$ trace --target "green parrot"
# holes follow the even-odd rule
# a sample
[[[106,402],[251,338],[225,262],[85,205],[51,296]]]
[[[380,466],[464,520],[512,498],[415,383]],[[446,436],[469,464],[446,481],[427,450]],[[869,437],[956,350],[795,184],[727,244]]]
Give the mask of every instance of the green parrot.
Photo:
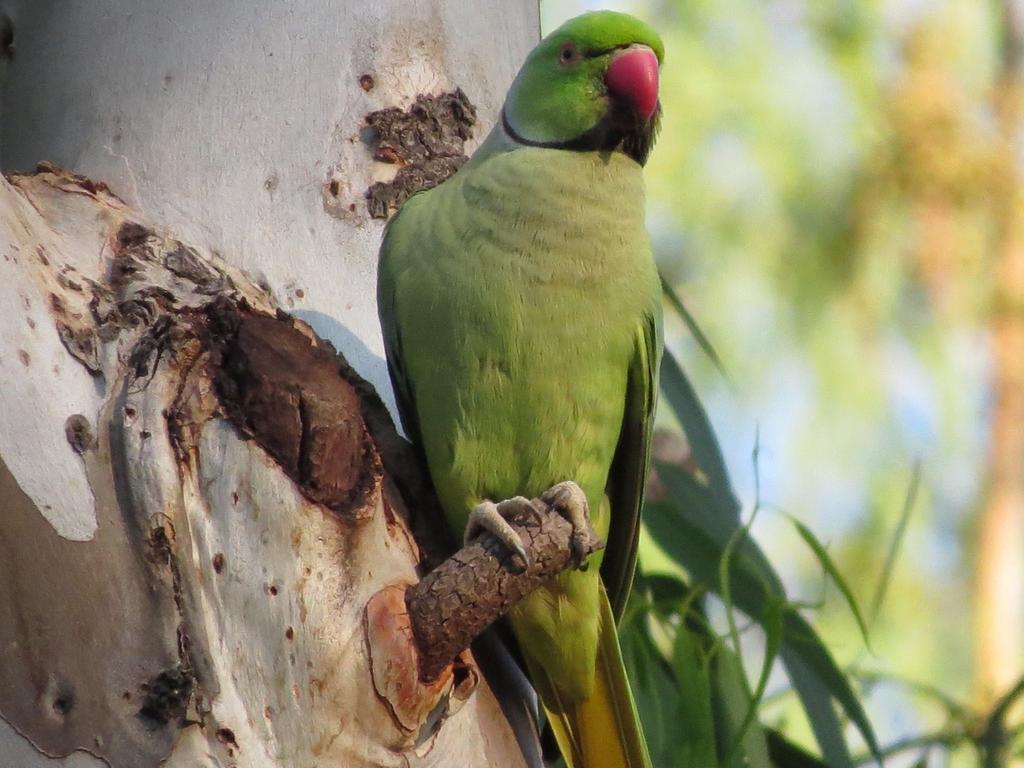
[[[470,538],[486,528],[523,555],[517,535],[502,518],[511,508],[541,494],[577,527],[587,515],[608,546],[586,563],[601,566],[566,571],[516,605],[507,616],[562,753],[570,768],[643,768],[651,763],[622,664],[615,626],[632,581],[662,347],[660,285],[646,230],[643,170],[661,117],[657,83],[664,45],[651,27],[624,13],[594,12],[570,20],[539,43],[527,58],[510,89],[498,123],[469,161],[450,180],[408,199],[386,228],[379,261],[378,304],[390,374],[406,433],[420,446],[452,532]]]

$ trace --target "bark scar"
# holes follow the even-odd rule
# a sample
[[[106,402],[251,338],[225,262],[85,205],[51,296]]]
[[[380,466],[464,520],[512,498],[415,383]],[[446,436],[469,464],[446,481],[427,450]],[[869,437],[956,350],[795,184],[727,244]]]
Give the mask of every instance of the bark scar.
[[[252,437],[272,456],[308,498],[353,521],[372,514],[373,506],[368,501],[383,478],[383,465],[362,415],[359,393],[346,377],[333,349],[316,339],[288,315],[269,316],[226,302],[216,303],[209,311],[211,329],[220,358],[216,373],[217,392],[228,416],[246,434]]]
[[[436,95],[419,95],[407,111],[392,107],[367,114],[366,123],[370,130],[370,143],[375,160],[400,166],[394,180],[374,183],[366,192],[368,210],[372,218],[386,218],[416,191],[436,186],[456,172],[468,159],[464,150],[465,142],[472,137],[472,129],[476,122],[476,109],[459,87],[455,91]]]

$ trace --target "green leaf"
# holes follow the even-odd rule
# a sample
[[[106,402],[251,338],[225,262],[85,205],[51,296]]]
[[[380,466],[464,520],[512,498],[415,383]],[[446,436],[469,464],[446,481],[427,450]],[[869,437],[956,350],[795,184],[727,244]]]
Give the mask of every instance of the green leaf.
[[[760,700],[763,695],[772,666],[777,655],[782,633],[782,610],[785,604],[784,599],[768,600],[767,609],[761,619],[761,623],[766,633],[766,650],[759,681],[754,694],[750,698],[747,710],[743,715],[732,739],[731,751],[724,762],[725,765],[732,765],[737,757],[736,752],[756,718]],[[735,548],[747,538],[757,511],[756,507],[754,512],[742,527],[737,528],[728,541],[719,563],[718,574],[721,587],[721,596],[725,605],[730,638],[737,659],[741,658],[742,651],[738,629],[735,619],[730,577],[732,556]]]
[[[722,454],[707,415],[674,355],[666,351],[661,368],[661,384],[665,399],[679,420],[706,484],[681,468],[661,463],[656,465],[659,478],[665,486],[668,498],[664,501],[647,504],[644,517],[647,528],[658,544],[699,582],[721,595],[719,564],[728,543],[740,525],[739,504],[732,488]],[[817,634],[794,609],[784,613],[780,654],[811,723],[828,765],[840,768],[851,764],[842,729],[831,702],[834,698],[861,734],[873,755],[881,762],[877,740],[859,698]],[[746,614],[763,625],[771,602],[787,601],[783,584],[763,552],[749,536],[739,539],[729,560],[730,593],[736,605]]]
[[[740,506],[732,489],[719,444],[705,412],[692,386],[675,357],[667,349],[662,358],[660,382],[665,399],[678,419],[696,462],[708,480],[708,485],[716,501],[716,513],[724,516],[738,525]]]
[[[651,636],[648,621],[649,614],[642,609],[630,613],[632,620],[622,625],[619,630],[621,652],[637,708],[638,715],[648,740],[648,746],[654,765],[671,765],[692,735],[681,730],[679,726],[684,701],[676,677],[677,671],[659,650]]]
[[[813,551],[819,562],[843,595],[857,623],[865,643],[870,648],[867,626],[852,592],[835,565],[824,546],[820,543],[814,535],[803,523],[788,514],[787,517],[797,530],[801,537]]]
[[[649,747],[654,765],[678,768],[716,768],[715,731],[711,701],[708,645],[711,637],[699,605],[703,590],[693,588],[674,576],[645,573],[638,568],[635,584],[619,634],[623,657],[630,679],[641,720],[648,732]],[[667,645],[655,639],[655,634],[671,638]]]
[[[746,538],[755,517],[752,515],[748,522],[734,531],[730,536],[719,560],[718,569],[718,582],[720,586],[720,594],[725,606],[729,635],[734,651],[738,656],[742,654],[739,635],[735,619],[730,577],[732,566],[732,559],[734,551]]]
[[[842,726],[833,708],[828,687],[820,682],[815,673],[799,652],[784,647],[781,654],[790,679],[801,700],[817,742],[823,753],[824,762],[831,768],[853,768],[853,763],[843,735]]]
[[[765,734],[772,763],[775,768],[829,768],[826,764],[817,757],[809,753],[789,740],[782,734],[774,729],[766,728]]]
[[[717,352],[694,318],[662,275],[661,280],[662,290],[668,302],[681,318],[689,331],[703,351],[726,381],[729,381],[729,376]]]
[[[841,727],[829,700],[834,698],[861,733],[871,752],[878,755],[877,741],[864,709],[846,677],[813,629],[796,611],[789,608],[784,612],[782,638],[779,652],[812,723],[816,737],[829,765],[839,768],[850,764]],[[734,530],[715,513],[715,500],[708,489],[683,470],[659,463],[658,472],[669,493],[667,500],[646,504],[645,522],[651,535],[665,551],[687,569],[693,579],[718,594],[722,593],[718,566]],[[729,563],[730,594],[737,608],[764,626],[771,611],[770,604],[787,600],[780,580],[755,542],[748,536],[737,541]],[[832,760],[830,756],[845,756],[845,762]],[[800,682],[793,677],[796,666]],[[823,710],[822,701],[830,703]]]
[[[727,768],[746,766],[753,768],[772,768],[767,745],[760,723],[755,721],[746,728],[742,727],[746,715],[753,703],[739,657],[723,645],[715,659],[715,672],[714,679],[717,704],[721,715],[719,722],[723,726],[719,742],[727,758],[723,765]]]
[[[776,601],[769,604],[768,610],[761,623],[766,635],[764,657],[758,681],[750,700],[748,708],[738,729],[739,738],[744,738],[749,728],[757,722],[758,709],[764,695],[769,677],[775,661],[778,656],[783,634],[783,619],[785,604],[781,601]]]
[[[797,611],[787,611],[784,620],[784,642],[780,653],[794,686],[811,720],[811,724],[829,766],[846,765],[834,761],[822,740],[827,729],[841,736],[842,729],[831,705],[821,708],[821,702],[834,698],[851,722],[857,727],[869,749],[879,763],[883,763],[877,740],[860,699],[850,684],[848,676],[839,668],[831,654],[808,622]],[[803,679],[798,682],[794,673],[796,668]],[[849,761],[849,754],[843,741],[843,753]]]
[[[702,649],[698,638],[683,626],[677,634],[673,655],[673,667],[678,678],[681,705],[681,718],[675,726],[686,733],[677,761],[672,762],[680,768],[713,768],[719,764],[716,752],[715,724],[712,706],[711,689],[710,658]]]
[[[920,485],[921,475],[921,465],[919,461],[915,463],[898,524],[887,554],[871,606],[870,616],[872,624],[877,617],[883,603],[890,581],[895,562],[908,526],[910,515],[914,507]]]
[[[733,518],[731,509],[723,500],[723,494],[714,494],[711,489],[685,470],[669,464],[656,463],[658,477],[664,485],[669,499],[668,503],[677,514],[683,514],[689,524],[699,528],[702,534],[714,543],[716,552],[720,555],[739,526],[738,512]],[[780,594],[784,592],[782,584],[771,565],[752,539],[747,538],[738,543],[735,556],[750,562],[751,571],[767,584],[770,589]],[[676,559],[686,567],[686,561]]]
[[[679,604],[681,604],[689,598],[693,590],[685,583],[675,576],[663,574],[642,574],[643,585],[650,591],[651,598],[658,607],[671,607],[677,609]]]

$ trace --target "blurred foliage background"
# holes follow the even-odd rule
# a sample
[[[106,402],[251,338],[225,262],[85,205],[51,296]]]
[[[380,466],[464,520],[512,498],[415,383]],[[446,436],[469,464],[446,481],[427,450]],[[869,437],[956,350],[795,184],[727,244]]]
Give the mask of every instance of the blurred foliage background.
[[[695,513],[730,515],[700,493],[715,490],[716,474],[695,444],[684,390],[661,401],[657,455],[681,475],[659,479],[641,551],[642,578],[622,638],[637,686],[657,766],[873,764],[863,730],[822,667],[811,667],[826,695],[815,704],[812,686],[795,695],[792,664],[785,664],[790,615],[805,617],[865,708],[887,766],[1020,765],[1020,677],[1024,664],[1024,319],[1024,5],[1018,0],[661,0],[616,3],[543,0],[544,32],[584,10],[610,6],[648,20],[666,40],[661,138],[647,167],[649,224],[662,275],[699,325],[720,362],[719,366],[677,312],[667,309],[666,346],[690,378],[717,434],[740,512],[703,551],[677,539]],[[743,728],[744,701],[757,701],[756,726]],[[869,631],[866,646],[848,597],[852,597]],[[706,744],[689,723],[705,724],[714,739]],[[828,744],[834,719],[846,743]],[[734,680],[738,657],[747,680]],[[681,422],[691,445],[679,440]]]

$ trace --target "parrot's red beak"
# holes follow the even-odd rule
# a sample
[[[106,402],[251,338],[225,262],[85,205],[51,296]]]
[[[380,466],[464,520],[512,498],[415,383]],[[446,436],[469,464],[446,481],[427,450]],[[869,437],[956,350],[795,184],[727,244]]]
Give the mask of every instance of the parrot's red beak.
[[[605,82],[611,94],[633,106],[644,120],[650,120],[657,109],[659,82],[659,62],[653,51],[645,46],[625,48],[613,58],[606,71]]]

